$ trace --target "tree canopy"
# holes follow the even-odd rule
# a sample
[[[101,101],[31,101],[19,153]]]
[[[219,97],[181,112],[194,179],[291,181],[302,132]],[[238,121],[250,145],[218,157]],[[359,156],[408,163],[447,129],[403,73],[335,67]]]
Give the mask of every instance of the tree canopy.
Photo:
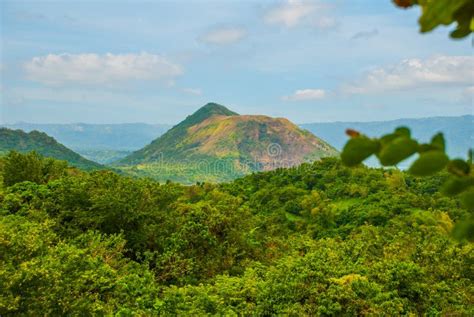
[[[358,165],[353,168],[345,167],[339,159],[331,158],[293,168],[253,174],[228,183],[185,186],[170,182],[162,184],[146,179],[135,179],[119,175],[111,171],[83,172],[37,154],[11,153],[0,160],[0,259],[0,315],[191,315],[198,316],[247,315],[342,316],[365,315],[472,315],[472,242],[454,240],[450,233],[455,224],[468,215],[458,196],[446,197],[438,189],[451,176],[445,170],[423,179],[395,169],[374,169]],[[49,164],[55,166],[54,172],[46,168]]]

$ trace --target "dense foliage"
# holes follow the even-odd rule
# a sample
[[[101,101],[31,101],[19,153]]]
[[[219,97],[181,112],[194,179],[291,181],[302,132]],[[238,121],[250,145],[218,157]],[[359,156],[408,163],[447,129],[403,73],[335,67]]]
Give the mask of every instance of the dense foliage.
[[[424,177],[432,175],[443,170],[447,171],[450,176],[442,185],[441,192],[448,196],[459,196],[464,206],[471,213],[466,218],[459,222],[453,233],[459,238],[467,238],[474,241],[474,172],[472,168],[473,160],[473,149],[469,150],[467,160],[459,158],[450,159],[446,153],[445,139],[442,133],[435,134],[429,143],[421,143],[412,137],[410,129],[403,127],[397,127],[394,132],[386,134],[379,138],[370,138],[355,130],[349,129],[345,132],[352,138],[345,145],[341,154],[342,162],[347,166],[356,166],[374,154],[382,166],[394,166],[411,157],[416,156],[408,171],[412,175]]]
[[[334,158],[296,168],[253,174],[230,183],[218,185],[203,183],[190,186],[124,177],[109,171],[86,173],[34,154],[11,153],[0,161],[0,315],[100,315],[107,314],[130,315],[252,315],[333,316],[374,315],[473,315],[473,286],[472,277],[473,246],[471,242],[453,240],[449,234],[455,222],[467,214],[458,200],[442,196],[437,190],[447,175],[418,179],[397,170],[370,169],[363,167],[347,168]]]
[[[24,153],[32,151],[35,151],[42,155],[69,162],[73,166],[86,170],[95,170],[104,168],[104,166],[85,158],[59,143],[53,138],[42,132],[34,131],[27,133],[21,130],[13,130],[6,128],[0,128],[0,154],[2,154],[12,150]]]

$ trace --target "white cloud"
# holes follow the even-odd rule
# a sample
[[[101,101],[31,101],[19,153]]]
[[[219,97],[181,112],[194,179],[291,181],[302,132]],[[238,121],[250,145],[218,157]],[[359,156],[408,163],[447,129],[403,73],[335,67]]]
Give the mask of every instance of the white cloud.
[[[320,89],[304,89],[300,90],[296,90],[295,93],[289,96],[284,96],[282,99],[286,101],[303,101],[316,100],[324,98],[326,96],[326,92],[324,90]]]
[[[347,84],[342,87],[342,91],[346,93],[361,94],[377,93],[396,90],[415,89],[413,88],[455,85],[472,85],[474,80],[473,74],[474,64],[474,56],[436,56],[425,60],[419,59],[406,59],[394,65],[376,68],[370,71],[361,79],[351,84]]]
[[[227,45],[235,43],[242,39],[246,36],[246,32],[244,29],[236,27],[228,27],[224,28],[221,28],[213,30],[203,35],[200,39],[203,43],[218,45]]]
[[[470,94],[472,97],[474,94],[474,86],[469,86],[471,87],[467,87],[465,90],[465,93],[468,94]]]
[[[289,0],[277,6],[272,8],[264,14],[264,23],[271,24],[281,25],[290,28],[307,21],[310,26],[320,28],[331,28],[335,26],[336,22],[334,18],[320,15],[320,11],[327,6],[321,4],[316,1],[294,0]]]
[[[182,74],[183,70],[181,66],[172,62],[160,55],[146,53],[134,54],[114,54],[108,53],[103,55],[95,54],[51,54],[39,57],[35,57],[23,65],[28,79],[49,85],[58,85],[68,83],[91,84],[108,84],[121,81],[130,80],[160,80],[168,83],[172,83],[174,78]]]
[[[191,95],[200,96],[202,95],[202,90],[197,88],[183,88],[182,90],[183,92]]]

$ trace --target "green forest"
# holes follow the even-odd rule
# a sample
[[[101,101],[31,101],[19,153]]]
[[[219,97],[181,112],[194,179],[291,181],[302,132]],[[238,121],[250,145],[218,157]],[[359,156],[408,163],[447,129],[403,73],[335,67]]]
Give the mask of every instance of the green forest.
[[[0,127],[0,154],[6,154],[8,151],[13,150],[23,153],[34,151],[44,156],[51,157],[69,162],[73,166],[85,170],[93,170],[102,169],[105,167],[98,163],[89,160],[76,153],[57,141],[52,137],[43,132],[36,131],[32,131],[28,133],[21,130],[13,130]]]
[[[25,154],[10,152],[0,160],[0,316],[51,316],[130,315],[195,316],[352,316],[358,315],[457,316],[474,316],[473,243],[455,238],[452,233],[455,223],[469,214],[457,197],[446,197],[438,191],[449,176],[446,171],[420,179],[397,169],[368,168],[361,165],[348,169],[338,158],[327,158],[292,168],[252,174],[230,182],[218,184],[202,183],[186,186],[171,182],[159,183],[151,179],[127,177],[107,170],[86,172],[32,152]]]
[[[474,29],[474,0],[287,1],[153,1],[99,1],[26,1],[2,0],[0,6],[2,13],[0,59],[0,175],[0,317],[19,316],[335,316],[474,316],[474,186],[472,36]],[[215,99],[197,110],[192,106],[211,98]],[[415,27],[429,38],[416,37]],[[394,6],[409,12],[391,12]],[[238,113],[219,103],[231,104]]]

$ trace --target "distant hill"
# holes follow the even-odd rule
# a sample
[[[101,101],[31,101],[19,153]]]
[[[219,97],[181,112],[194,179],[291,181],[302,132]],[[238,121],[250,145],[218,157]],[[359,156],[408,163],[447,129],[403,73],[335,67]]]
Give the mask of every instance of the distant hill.
[[[67,124],[43,124],[21,123],[7,124],[2,126],[12,129],[20,129],[29,132],[35,130],[44,132],[53,137],[61,143],[89,159],[104,164],[106,164],[124,157],[132,152],[141,148],[146,145],[169,129],[172,125],[162,124],[128,123],[122,124],[87,124],[83,123]]]
[[[101,169],[105,167],[99,164],[86,159],[58,142],[53,138],[42,132],[36,131],[32,131],[28,133],[21,130],[13,130],[6,128],[0,128],[0,152],[3,153],[13,150],[20,152],[26,152],[35,151],[44,156],[66,161],[71,165],[86,170]]]
[[[322,157],[337,155],[337,151],[328,144],[309,132],[300,128],[286,119],[252,115],[240,115],[219,104],[209,103],[145,147],[120,160],[117,164],[124,166],[136,166],[135,172],[151,171],[160,168],[161,172],[172,166],[176,175],[179,165],[185,170],[178,179],[194,179],[194,175],[198,174],[203,177],[222,172],[224,178],[239,176],[250,171],[274,169],[280,167],[294,166],[306,161],[318,159]],[[152,175],[162,179],[163,174],[156,173]],[[219,175],[215,175],[217,180],[221,180]]]
[[[391,131],[398,126],[405,126],[409,127],[416,138],[422,141],[428,141],[436,133],[442,131],[445,136],[449,155],[455,157],[466,157],[468,149],[474,147],[474,116],[470,115],[455,117],[436,117],[416,119],[401,119],[389,121],[367,122],[339,122],[302,124],[301,126],[324,139],[340,151],[348,139],[344,132],[348,127],[359,131],[369,136],[380,136]]]

